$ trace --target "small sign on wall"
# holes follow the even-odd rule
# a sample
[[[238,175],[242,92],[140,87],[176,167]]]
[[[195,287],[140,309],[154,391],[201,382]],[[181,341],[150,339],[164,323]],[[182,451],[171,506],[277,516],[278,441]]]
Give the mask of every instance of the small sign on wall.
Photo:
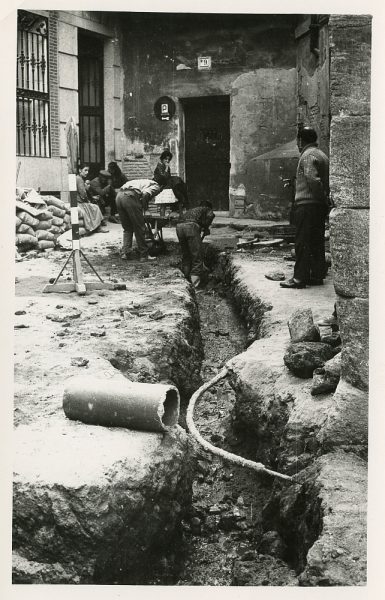
[[[164,96],[156,101],[154,105],[154,111],[155,115],[159,120],[164,121],[168,121],[174,116],[175,112],[175,107],[176,109],[175,102],[170,97]]]
[[[211,56],[204,56],[206,57],[201,56],[199,57],[198,58],[198,70],[211,70]]]

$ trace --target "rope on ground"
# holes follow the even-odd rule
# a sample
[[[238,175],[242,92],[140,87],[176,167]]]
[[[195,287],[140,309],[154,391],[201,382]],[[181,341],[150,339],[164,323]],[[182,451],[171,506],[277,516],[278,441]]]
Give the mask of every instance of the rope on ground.
[[[228,375],[229,369],[225,366],[216,376],[201,386],[191,397],[187,410],[186,420],[189,431],[196,441],[206,450],[213,454],[221,457],[229,462],[258,472],[262,472],[286,481],[293,481],[292,477],[266,468],[262,463],[258,463],[218,448],[210,443],[201,436],[194,423],[193,416],[195,405],[202,395],[211,387]]]

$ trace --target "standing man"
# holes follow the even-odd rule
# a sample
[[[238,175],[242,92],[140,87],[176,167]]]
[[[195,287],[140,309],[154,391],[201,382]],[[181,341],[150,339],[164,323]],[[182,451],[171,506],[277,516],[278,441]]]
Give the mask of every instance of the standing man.
[[[318,148],[316,131],[309,127],[304,127],[298,132],[297,143],[300,153],[296,176],[296,187],[294,205],[294,224],[296,229],[295,246],[296,260],[294,270],[294,277],[279,284],[283,288],[297,289],[304,288],[308,285],[322,285],[326,273],[324,239],[325,233],[325,220],[329,207],[329,162],[327,156]]]
[[[212,209],[212,204],[207,201],[202,201],[198,207],[186,211],[177,225],[176,230],[182,253],[182,270],[186,278],[189,279],[196,289],[200,285],[202,274],[205,268],[203,261],[203,245],[202,240],[204,236],[210,233],[209,227],[214,219],[215,215]]]
[[[97,200],[99,206],[104,216],[106,211],[105,208],[106,205],[110,206],[110,216],[108,220],[113,223],[118,223],[116,217],[117,209],[115,199],[115,191],[112,187],[111,182],[111,174],[106,170],[100,170],[98,176],[91,180],[89,190],[93,198]]]
[[[135,234],[140,260],[141,261],[154,260],[157,258],[148,255],[148,251],[145,239],[145,224],[144,213],[148,206],[149,201],[159,193],[161,188],[155,181],[148,179],[138,179],[126,182],[120,189],[116,197],[117,208],[123,229],[123,241],[122,258],[128,260],[132,259],[132,250],[133,234]]]

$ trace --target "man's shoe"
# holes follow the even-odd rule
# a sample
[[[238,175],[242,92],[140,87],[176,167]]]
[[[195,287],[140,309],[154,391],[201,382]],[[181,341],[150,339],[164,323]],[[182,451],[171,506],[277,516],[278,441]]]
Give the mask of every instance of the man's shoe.
[[[306,288],[306,284],[302,282],[297,282],[292,278],[287,281],[285,281],[280,283],[280,287],[284,288],[293,289],[301,289]]]
[[[118,224],[120,221],[116,218],[118,217],[116,217],[112,215],[112,217],[111,215],[108,220],[111,224],[112,223]]]

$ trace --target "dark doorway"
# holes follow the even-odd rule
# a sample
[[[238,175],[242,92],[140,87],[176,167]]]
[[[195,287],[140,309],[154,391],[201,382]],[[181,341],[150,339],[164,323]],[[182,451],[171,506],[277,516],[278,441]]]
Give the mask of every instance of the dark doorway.
[[[78,65],[79,99],[79,126],[80,162],[90,165],[90,171],[89,178],[96,176],[99,170],[104,168],[104,99],[103,90],[104,86],[103,75],[103,42],[96,38],[79,33],[78,42]]]
[[[229,208],[229,173],[230,167],[229,158],[230,136],[230,96],[210,96],[205,97],[186,99],[181,100],[184,109],[185,119],[185,161],[186,181],[190,206],[196,206],[203,200],[208,200],[212,202],[214,209],[226,212]]]

